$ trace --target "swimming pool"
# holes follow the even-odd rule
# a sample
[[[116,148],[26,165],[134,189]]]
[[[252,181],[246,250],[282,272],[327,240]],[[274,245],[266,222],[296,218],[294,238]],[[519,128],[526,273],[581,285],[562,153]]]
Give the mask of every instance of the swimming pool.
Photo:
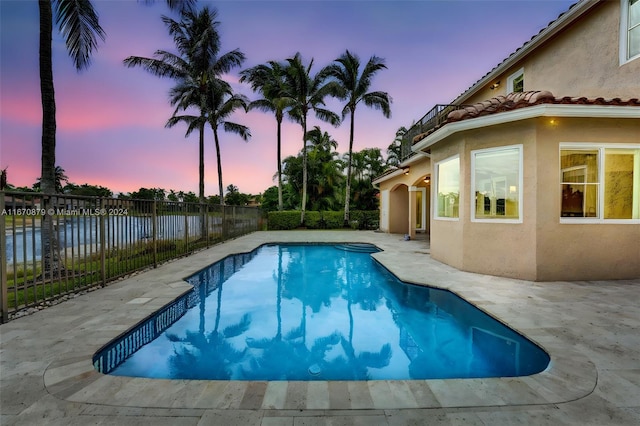
[[[529,340],[449,291],[402,283],[369,255],[377,248],[367,245],[286,245],[264,245],[250,253],[230,256],[187,278],[195,289],[138,325],[119,339],[107,345],[94,356],[94,366],[99,371],[114,375],[157,378],[235,380],[387,380],[516,376],[535,374],[545,369],[550,361],[548,355]]]

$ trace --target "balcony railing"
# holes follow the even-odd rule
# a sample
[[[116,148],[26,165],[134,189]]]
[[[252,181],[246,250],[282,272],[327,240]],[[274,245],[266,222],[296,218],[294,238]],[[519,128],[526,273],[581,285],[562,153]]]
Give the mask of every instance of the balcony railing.
[[[416,123],[411,127],[403,137],[401,153],[401,162],[413,155],[411,148],[413,144],[413,140],[417,135],[425,133],[443,124],[447,121],[447,117],[450,112],[467,107],[464,105],[441,104],[437,104]]]

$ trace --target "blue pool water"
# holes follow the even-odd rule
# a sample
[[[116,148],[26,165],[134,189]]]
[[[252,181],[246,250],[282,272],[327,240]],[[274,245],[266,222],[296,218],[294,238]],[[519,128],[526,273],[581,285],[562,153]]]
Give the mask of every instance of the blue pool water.
[[[230,256],[188,278],[194,290],[139,324],[124,336],[106,346],[94,356],[94,366],[101,372],[115,375],[154,378],[240,380],[377,380],[491,377],[530,375],[544,370],[550,361],[548,355],[536,345],[451,292],[401,282],[373,259],[369,253],[377,250],[372,245],[265,245],[250,253]]]

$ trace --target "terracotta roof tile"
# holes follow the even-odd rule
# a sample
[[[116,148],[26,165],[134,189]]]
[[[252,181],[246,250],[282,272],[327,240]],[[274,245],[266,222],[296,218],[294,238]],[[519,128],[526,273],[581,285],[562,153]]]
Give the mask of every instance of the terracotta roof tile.
[[[582,97],[568,97],[556,98],[550,91],[528,91],[530,92],[511,93],[505,96],[501,95],[463,108],[449,113],[446,121],[424,133],[415,136],[413,140],[414,144],[423,139],[443,126],[449,123],[475,118],[512,110],[543,104],[586,105],[629,106],[640,106],[640,101],[637,97],[626,100],[616,98],[607,100],[601,97],[593,99]]]

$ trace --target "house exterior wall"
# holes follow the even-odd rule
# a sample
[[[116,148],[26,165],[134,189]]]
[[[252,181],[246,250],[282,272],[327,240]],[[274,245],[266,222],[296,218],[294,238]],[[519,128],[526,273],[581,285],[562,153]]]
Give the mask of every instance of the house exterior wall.
[[[431,256],[435,259],[465,271],[537,281],[600,279],[623,279],[640,277],[640,224],[590,224],[560,223],[561,199],[560,170],[560,143],[567,142],[618,143],[640,143],[640,126],[635,119],[552,118],[540,117],[509,123],[484,127],[451,135],[431,147],[433,164],[457,154],[461,157],[460,217],[457,221],[434,219],[431,223]],[[523,148],[523,189],[522,223],[494,223],[472,222],[471,150],[521,144]]]
[[[555,125],[549,125],[549,119],[538,119],[537,132],[537,211],[537,243],[536,252],[537,264],[536,279],[541,281],[556,280],[568,280],[627,279],[640,277],[640,224],[628,223],[624,224],[606,223],[600,224],[560,223],[559,218],[561,209],[559,144],[563,142],[622,143],[640,143],[640,123],[635,119],[594,119],[564,118],[555,120]]]
[[[470,104],[480,102],[498,95],[505,95],[510,92],[506,84],[508,77],[521,68],[524,69],[524,91],[547,90],[557,97],[617,98],[628,99],[640,96],[640,58],[620,65],[619,53],[620,45],[620,1],[604,1],[593,8],[577,21],[505,71],[494,78],[470,97],[462,99],[461,103]],[[489,86],[500,80],[500,86],[492,91]]]
[[[460,193],[460,204],[459,217],[457,220],[441,219],[436,218],[434,212],[437,208],[437,184],[432,185],[431,196],[432,196],[431,209],[432,214],[430,236],[430,252],[432,258],[455,267],[459,269],[463,269],[463,261],[464,257],[463,244],[463,240],[464,220],[466,212],[463,208],[462,200],[467,194],[464,182],[461,182]],[[438,146],[431,149],[434,177],[433,181],[435,184],[436,164],[458,154],[460,158],[460,172],[463,177],[465,173],[465,155],[464,150],[465,138],[463,134],[457,134],[449,138],[446,143],[436,145]]]
[[[423,156],[419,156],[411,162],[408,168],[408,174],[401,174],[397,176],[389,178],[379,183],[379,188],[381,193],[380,218],[380,230],[386,232],[408,234],[410,230],[410,225],[411,219],[409,213],[409,188],[418,185],[425,176],[431,176],[431,160],[427,157]],[[427,221],[430,217],[427,213]]]
[[[460,155],[461,180],[460,185],[460,217],[458,221],[434,219],[431,224],[431,257],[462,270],[498,276],[506,276],[524,279],[535,279],[536,267],[535,232],[536,228],[535,205],[535,180],[526,172],[535,170],[536,131],[534,119],[522,122],[499,125],[464,132],[447,139],[432,147],[433,162],[439,161],[454,155],[451,148],[456,147],[456,154]],[[470,158],[472,150],[514,145],[523,144],[524,174],[523,223],[488,223],[472,222],[472,198]],[[431,202],[435,204],[435,197]]]

